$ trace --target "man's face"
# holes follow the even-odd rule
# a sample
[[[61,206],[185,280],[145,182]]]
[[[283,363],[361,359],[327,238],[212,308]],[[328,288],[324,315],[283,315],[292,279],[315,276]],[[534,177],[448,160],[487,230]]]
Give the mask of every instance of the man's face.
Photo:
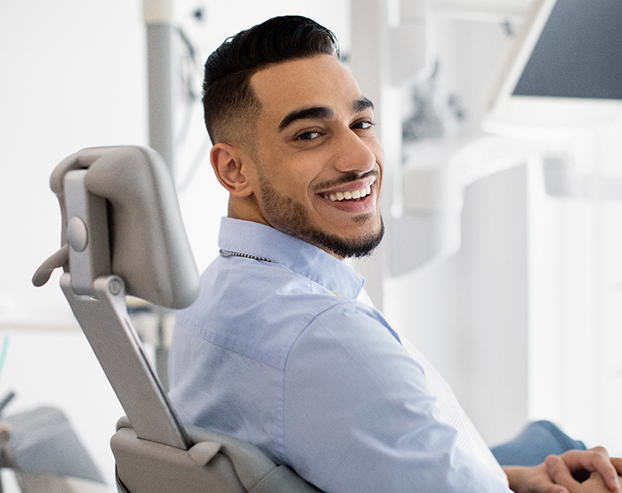
[[[259,71],[251,79],[251,85],[262,106],[255,133],[255,145],[252,155],[256,170],[254,198],[265,223],[326,250],[339,257],[361,256],[369,254],[382,239],[383,227],[379,209],[379,195],[382,176],[382,150],[373,129],[373,106],[361,93],[352,76],[338,60],[328,54],[285,62]]]

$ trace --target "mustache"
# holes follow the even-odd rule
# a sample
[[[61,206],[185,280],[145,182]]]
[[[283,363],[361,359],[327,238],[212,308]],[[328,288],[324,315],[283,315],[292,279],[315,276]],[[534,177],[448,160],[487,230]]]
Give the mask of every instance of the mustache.
[[[379,170],[376,168],[364,173],[358,173],[354,171],[350,171],[345,173],[338,178],[331,180],[318,184],[315,188],[318,190],[324,190],[340,186],[348,183],[367,178],[371,176],[378,178],[379,176]]]

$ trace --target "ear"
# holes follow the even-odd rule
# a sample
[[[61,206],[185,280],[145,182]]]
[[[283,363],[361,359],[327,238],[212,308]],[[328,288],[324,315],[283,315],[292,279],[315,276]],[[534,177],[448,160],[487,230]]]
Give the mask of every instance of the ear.
[[[245,161],[249,158],[242,154],[239,149],[231,145],[222,143],[218,143],[212,147],[210,154],[210,159],[212,167],[218,180],[224,188],[228,190],[231,195],[237,197],[247,197],[253,193],[250,177],[248,175],[249,168]]]

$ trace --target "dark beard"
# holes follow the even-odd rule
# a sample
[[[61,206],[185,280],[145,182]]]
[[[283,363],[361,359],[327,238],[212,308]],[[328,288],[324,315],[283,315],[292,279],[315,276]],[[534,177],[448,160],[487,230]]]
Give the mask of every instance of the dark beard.
[[[331,235],[309,226],[308,215],[302,204],[291,198],[281,196],[265,179],[261,179],[261,190],[265,212],[270,225],[281,231],[314,245],[329,251],[342,258],[360,258],[369,256],[381,241],[384,235],[384,224],[381,217],[381,226],[379,231],[364,236],[355,240],[349,240],[335,235]],[[357,219],[362,222],[368,219],[364,214]]]

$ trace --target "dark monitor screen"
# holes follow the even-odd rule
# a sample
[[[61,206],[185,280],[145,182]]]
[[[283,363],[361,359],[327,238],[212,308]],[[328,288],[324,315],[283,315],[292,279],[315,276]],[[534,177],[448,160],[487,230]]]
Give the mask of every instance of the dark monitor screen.
[[[522,96],[603,99],[622,99],[622,0],[558,0],[554,6],[549,17],[514,89],[513,95]]]

